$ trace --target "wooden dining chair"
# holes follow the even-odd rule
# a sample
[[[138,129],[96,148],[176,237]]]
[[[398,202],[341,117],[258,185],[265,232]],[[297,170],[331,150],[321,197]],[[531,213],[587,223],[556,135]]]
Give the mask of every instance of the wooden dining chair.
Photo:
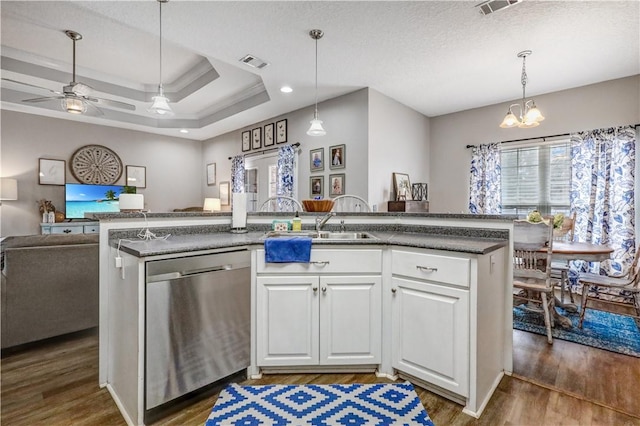
[[[582,290],[581,309],[579,327],[582,328],[585,315],[587,308],[631,317],[635,319],[636,324],[640,330],[640,250],[636,250],[634,260],[628,271],[623,276],[608,276],[590,273],[586,273],[580,274],[578,282],[583,285]],[[620,307],[633,307],[635,314],[629,314],[620,309],[613,310],[613,306]],[[589,306],[589,302],[596,302]]]
[[[553,225],[544,222],[532,223],[525,220],[514,220],[513,251],[513,288],[519,292],[514,292],[514,304],[526,310],[543,314],[549,344],[553,343],[551,329],[554,325],[553,309],[555,305],[553,292],[554,288],[551,276],[551,262],[553,238]]]
[[[553,261],[551,265],[551,275],[553,279],[559,280],[560,294],[560,302],[564,304],[565,290],[568,292],[571,303],[575,303],[569,279],[569,261]],[[553,238],[556,241],[564,241],[573,242],[574,240],[576,213],[575,211],[571,216],[565,216],[562,224],[558,229],[554,229]]]
[[[302,204],[299,201],[292,197],[281,195],[283,196],[276,196],[268,198],[261,206],[259,212],[293,212],[297,211],[301,212],[304,211]]]

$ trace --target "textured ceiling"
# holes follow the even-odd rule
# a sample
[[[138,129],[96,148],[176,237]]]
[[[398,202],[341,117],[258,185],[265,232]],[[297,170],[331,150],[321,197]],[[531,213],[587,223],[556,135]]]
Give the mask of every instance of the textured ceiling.
[[[531,49],[534,53],[527,59],[528,97],[640,73],[640,3],[636,1],[526,1],[490,15],[480,15],[475,1],[299,2],[190,1],[172,0],[163,6],[164,82],[178,86],[202,59],[208,60],[219,76],[172,105],[177,113],[170,125],[150,118],[145,102],[136,102],[135,119],[126,119],[121,111],[108,112],[102,117],[81,117],[26,105],[19,100],[47,94],[3,81],[2,104],[3,108],[203,140],[314,103],[314,43],[307,34],[312,27],[324,30],[325,35],[319,42],[318,84],[320,101],[368,86],[430,117],[516,99],[521,95],[519,50]],[[0,1],[2,56],[54,69],[70,72],[71,44],[62,31],[71,28],[85,36],[77,45],[78,81],[84,78],[111,83],[133,90],[153,92],[158,80],[158,3],[153,0],[137,1],[41,2],[27,1]],[[3,76],[60,91],[63,82],[31,77],[28,71],[8,71],[3,60]],[[252,69],[237,61],[249,52],[271,64],[262,70]],[[125,92],[121,98],[106,91],[96,95],[128,102]],[[283,95],[278,89],[286,83],[295,91]],[[191,128],[187,136],[176,132],[182,126]]]

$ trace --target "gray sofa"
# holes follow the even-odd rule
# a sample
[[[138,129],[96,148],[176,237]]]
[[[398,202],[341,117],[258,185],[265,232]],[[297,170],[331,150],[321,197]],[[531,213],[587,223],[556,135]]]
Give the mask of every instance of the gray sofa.
[[[99,306],[98,287],[99,275],[98,234],[79,234],[77,235],[40,235],[8,237],[1,244],[2,262],[1,293],[1,349],[98,326]]]

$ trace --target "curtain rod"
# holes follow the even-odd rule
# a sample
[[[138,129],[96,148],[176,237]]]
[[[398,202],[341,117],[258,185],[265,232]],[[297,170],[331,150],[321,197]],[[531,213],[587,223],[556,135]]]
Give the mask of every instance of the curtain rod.
[[[279,149],[281,147],[275,147],[273,148],[267,149],[259,151],[252,152],[250,153],[244,154],[244,157],[252,156],[257,155],[263,154],[274,151]],[[300,142],[297,142],[290,145],[295,148],[296,148],[300,146]],[[235,157],[228,157],[229,160],[231,160]]]
[[[560,134],[552,135],[537,137],[518,139],[510,140],[498,142],[500,144],[518,142],[520,142],[532,140],[542,139],[543,142],[545,142],[547,138],[553,138],[558,137],[569,136],[572,134],[568,133],[563,133],[565,134]],[[470,144],[465,146],[468,149],[477,147],[477,145],[472,145]],[[640,123],[633,125],[630,126],[632,127],[636,127],[640,126]]]

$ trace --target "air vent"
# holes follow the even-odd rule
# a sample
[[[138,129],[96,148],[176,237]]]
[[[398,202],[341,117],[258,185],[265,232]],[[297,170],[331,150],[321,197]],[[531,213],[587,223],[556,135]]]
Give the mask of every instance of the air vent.
[[[265,67],[269,64],[261,59],[256,57],[256,56],[249,54],[239,60],[249,66],[256,68],[261,69]]]
[[[506,8],[512,5],[522,2],[524,0],[490,0],[479,4],[475,7],[479,7],[480,11],[483,15],[487,15]]]

